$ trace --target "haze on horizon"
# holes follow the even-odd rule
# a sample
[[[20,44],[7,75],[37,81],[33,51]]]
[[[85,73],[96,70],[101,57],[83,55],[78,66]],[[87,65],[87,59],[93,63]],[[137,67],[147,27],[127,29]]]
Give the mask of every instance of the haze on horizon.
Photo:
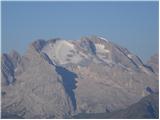
[[[137,1],[131,2],[110,2],[106,1],[96,2],[48,2],[21,2],[19,1],[15,2],[11,1],[9,2],[3,1],[2,4],[2,52],[8,52],[14,49],[23,54],[27,49],[27,47],[31,42],[40,38],[47,40],[48,39],[59,37],[66,39],[73,39],[77,40],[81,38],[79,37],[86,36],[95,35],[104,37],[117,44],[127,48],[127,49],[140,57],[143,61],[147,61],[153,54],[158,52],[158,16],[158,1],[145,1],[141,2]]]

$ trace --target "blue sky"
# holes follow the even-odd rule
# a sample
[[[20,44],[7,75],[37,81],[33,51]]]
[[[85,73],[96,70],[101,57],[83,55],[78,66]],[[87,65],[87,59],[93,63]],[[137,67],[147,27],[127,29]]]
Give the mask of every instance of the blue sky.
[[[51,2],[25,2],[23,1],[19,2],[15,2],[12,1],[8,2],[2,2],[2,52],[8,52],[14,49],[21,53],[23,53],[27,50],[27,46],[33,41],[40,38],[47,40],[52,38],[59,37],[66,39],[73,39],[77,40],[84,36],[96,35],[104,37],[115,43],[127,48],[132,52],[139,56],[142,60],[146,61],[149,57],[158,51],[158,33],[158,2],[154,1],[154,2],[149,1],[147,2],[133,1],[135,2],[109,2],[105,1],[97,2]]]

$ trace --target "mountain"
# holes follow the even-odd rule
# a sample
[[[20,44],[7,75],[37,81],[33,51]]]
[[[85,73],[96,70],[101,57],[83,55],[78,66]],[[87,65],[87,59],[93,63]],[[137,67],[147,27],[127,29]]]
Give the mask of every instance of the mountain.
[[[21,56],[16,52],[14,51],[8,54],[2,54],[1,58],[2,68],[1,72],[2,76],[2,117],[5,118],[70,118],[70,117],[80,113],[102,113],[106,112],[108,113],[119,110],[124,109],[137,102],[144,97],[158,92],[158,76],[153,69],[142,62],[139,57],[130,52],[125,48],[121,47],[110,41],[104,38],[96,36],[92,36],[88,37],[83,37],[79,40],[66,40],[59,38],[52,39],[47,41],[40,39],[30,44],[25,54]]]

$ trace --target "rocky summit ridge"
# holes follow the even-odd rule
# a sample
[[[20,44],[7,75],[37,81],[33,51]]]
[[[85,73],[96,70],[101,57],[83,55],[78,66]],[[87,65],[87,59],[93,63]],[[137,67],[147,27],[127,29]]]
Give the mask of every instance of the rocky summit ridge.
[[[47,41],[40,39],[30,44],[25,54],[21,56],[15,51],[8,54],[1,54],[1,70],[2,78],[1,76],[2,90],[2,118],[69,118],[80,113],[110,113],[122,109],[126,109],[133,104],[137,103],[142,98],[151,94],[158,94],[158,74],[157,70],[148,64],[144,64],[140,58],[132,53],[128,50],[104,38],[96,36],[92,36],[88,37],[83,37],[79,40],[66,40],[59,38],[52,39]],[[158,62],[158,57],[154,60]]]

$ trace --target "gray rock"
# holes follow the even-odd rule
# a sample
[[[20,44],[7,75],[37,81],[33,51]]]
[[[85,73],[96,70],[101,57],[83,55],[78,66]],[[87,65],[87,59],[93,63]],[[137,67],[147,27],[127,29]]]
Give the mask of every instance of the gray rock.
[[[49,118],[50,116],[54,116],[57,118],[64,118],[70,114],[71,114],[71,107],[68,95],[66,93],[63,85],[61,82],[62,80],[55,70],[55,66],[49,64],[38,52],[33,50],[33,51],[29,53],[25,56],[28,60],[24,69],[25,69],[23,73],[22,73],[16,77],[16,82],[17,83],[12,86],[7,86],[1,90],[6,93],[2,98],[2,116],[6,116],[6,113],[9,114],[23,118]]]
[[[159,72],[159,57],[158,53],[152,56],[151,57],[147,62],[147,65],[151,67],[156,74],[160,73]]]

